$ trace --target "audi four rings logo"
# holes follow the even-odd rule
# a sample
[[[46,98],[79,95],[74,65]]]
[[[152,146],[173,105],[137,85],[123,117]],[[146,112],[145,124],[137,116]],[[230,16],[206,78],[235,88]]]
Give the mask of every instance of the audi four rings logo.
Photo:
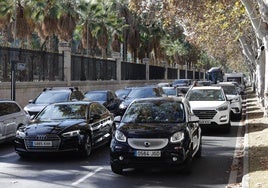
[[[40,140],[44,140],[48,137],[45,135],[38,135],[37,134],[36,139]]]
[[[150,142],[144,142],[144,146],[146,147],[150,147]]]

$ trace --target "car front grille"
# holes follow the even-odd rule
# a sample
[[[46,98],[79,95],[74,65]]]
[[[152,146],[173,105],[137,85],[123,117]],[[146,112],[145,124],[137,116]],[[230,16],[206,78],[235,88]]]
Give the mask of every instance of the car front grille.
[[[28,151],[39,152],[49,152],[58,151],[60,144],[61,139],[60,138],[58,135],[45,135],[46,134],[42,135],[28,136],[25,138],[25,144],[26,148]],[[46,146],[42,145],[38,146],[34,145],[33,143],[37,141],[39,141],[43,142],[48,141],[52,142],[52,145]]]
[[[148,150],[162,149],[163,148],[168,145],[168,139],[164,138],[149,138],[151,139],[143,138],[129,138],[128,140],[128,144],[133,148],[135,149]]]
[[[216,110],[193,110],[194,114],[200,118],[198,119],[213,119],[217,112]]]

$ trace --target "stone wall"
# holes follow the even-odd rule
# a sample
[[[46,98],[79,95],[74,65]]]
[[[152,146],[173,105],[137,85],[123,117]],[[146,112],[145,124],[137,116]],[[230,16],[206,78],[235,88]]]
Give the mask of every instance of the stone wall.
[[[16,82],[15,97],[16,101],[23,107],[27,104],[30,99],[34,99],[44,88],[49,87],[68,87],[69,83],[61,81],[50,81],[48,82]],[[141,80],[135,81],[131,80],[127,81],[119,81],[113,80],[111,81],[72,81],[70,84],[74,87],[78,87],[83,93],[89,90],[107,89],[115,91],[115,90],[127,87],[145,85],[157,83],[162,82],[170,82],[166,80],[163,81],[159,80],[153,80],[147,81]],[[11,83],[7,82],[0,82],[0,99],[11,99]]]

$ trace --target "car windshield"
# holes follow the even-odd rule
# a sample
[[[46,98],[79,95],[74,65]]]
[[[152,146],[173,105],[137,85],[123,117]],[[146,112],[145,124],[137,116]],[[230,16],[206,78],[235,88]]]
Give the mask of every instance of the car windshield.
[[[236,87],[231,85],[230,86],[226,85],[222,85],[221,87],[222,87],[226,95],[236,95],[237,94]]]
[[[69,97],[69,92],[63,92],[61,91],[57,92],[53,91],[54,92],[45,92],[41,93],[35,101],[35,104],[48,104],[58,102],[63,102],[68,101]]]
[[[106,92],[89,92],[85,94],[85,97],[93,101],[106,101],[107,97],[107,96]]]
[[[216,89],[193,89],[195,90],[190,90],[186,97],[189,101],[225,101],[225,98],[223,93],[222,90]]]
[[[123,98],[128,97],[126,96],[130,93],[131,89],[119,89],[121,90],[116,90],[115,93],[117,96],[118,97],[121,99],[125,99]]]
[[[163,122],[170,123],[181,123],[185,121],[185,117],[184,108],[183,104],[181,102],[169,101],[144,101],[140,102],[135,102],[128,108],[123,117],[122,122],[149,123],[159,123]]]
[[[188,80],[177,80],[173,82],[173,84],[184,85],[189,85],[190,81]]]
[[[160,97],[161,95],[161,94],[157,88],[134,88],[136,89],[132,89],[130,93],[128,94],[127,98],[130,99],[142,98],[153,97],[158,97],[156,96]]]
[[[163,86],[163,90],[166,95],[171,96],[176,96],[177,95],[176,90],[175,88],[164,88]]]
[[[40,121],[63,120],[64,119],[85,119],[86,117],[86,109],[87,109],[85,104],[56,104],[54,105],[50,105],[45,108],[36,118]]]

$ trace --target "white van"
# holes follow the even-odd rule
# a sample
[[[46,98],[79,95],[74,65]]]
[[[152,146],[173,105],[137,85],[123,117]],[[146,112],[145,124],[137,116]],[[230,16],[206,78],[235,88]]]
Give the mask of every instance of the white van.
[[[10,140],[14,139],[18,127],[24,125],[29,121],[30,117],[19,105],[19,104],[14,101],[8,100],[0,100],[0,143]]]

